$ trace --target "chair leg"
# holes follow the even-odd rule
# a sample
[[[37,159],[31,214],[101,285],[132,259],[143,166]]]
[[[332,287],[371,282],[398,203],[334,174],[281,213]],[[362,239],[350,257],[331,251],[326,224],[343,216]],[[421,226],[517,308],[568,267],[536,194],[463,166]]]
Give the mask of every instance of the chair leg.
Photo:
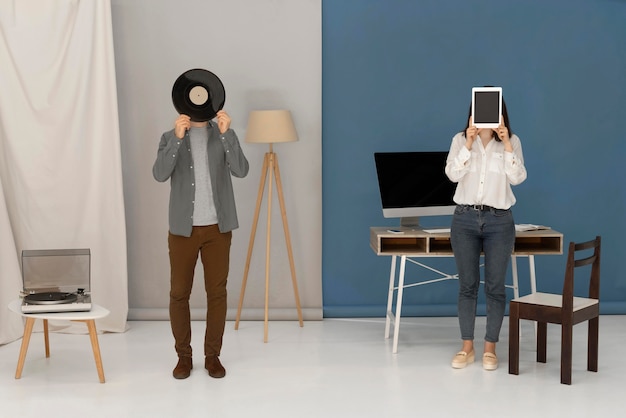
[[[519,331],[519,307],[515,302],[510,303],[509,316],[509,374],[519,375],[519,338],[520,340]]]
[[[537,322],[537,362],[546,363],[547,359],[547,322]]]
[[[564,384],[571,385],[572,367],[572,350],[573,330],[573,326],[571,323],[567,324],[562,324],[561,351],[561,383]]]
[[[588,321],[588,366],[587,370],[589,371],[598,372],[598,354],[599,324],[599,317],[595,317]]]

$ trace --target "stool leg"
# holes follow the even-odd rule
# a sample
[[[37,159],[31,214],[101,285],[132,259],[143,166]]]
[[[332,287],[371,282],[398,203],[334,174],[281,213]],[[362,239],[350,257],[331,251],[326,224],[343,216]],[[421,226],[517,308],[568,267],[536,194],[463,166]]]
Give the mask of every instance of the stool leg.
[[[100,383],[105,383],[105,380],[103,367],[97,335],[96,326],[94,320],[87,320],[86,323],[88,328],[93,351]]]
[[[30,339],[35,321],[35,319],[27,317],[26,320],[22,342],[15,376],[15,379],[20,379],[26,356]]]
[[[45,350],[45,354],[46,358],[50,358],[49,338],[49,333],[48,320],[44,318],[43,322],[44,332]]]

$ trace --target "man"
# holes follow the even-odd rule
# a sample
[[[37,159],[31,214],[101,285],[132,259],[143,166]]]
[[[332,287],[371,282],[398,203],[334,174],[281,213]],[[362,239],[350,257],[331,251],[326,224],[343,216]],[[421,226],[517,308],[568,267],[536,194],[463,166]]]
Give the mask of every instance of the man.
[[[153,169],[153,177],[160,183],[170,179],[169,222],[168,242],[171,271],[171,285],[169,306],[171,326],[179,359],[172,373],[177,380],[189,377],[192,367],[191,331],[189,301],[198,254],[203,264],[207,306],[205,340],[204,344],[205,366],[210,376],[216,378],[224,377],[226,372],[219,359],[225,323],[227,295],[226,286],[229,267],[229,257],[232,232],[238,225],[231,176],[246,177],[250,166],[242,151],[236,133],[230,128],[231,120],[226,111],[220,110],[216,115],[217,121],[192,121],[189,116],[182,114],[176,119],[174,128],[162,135]]]

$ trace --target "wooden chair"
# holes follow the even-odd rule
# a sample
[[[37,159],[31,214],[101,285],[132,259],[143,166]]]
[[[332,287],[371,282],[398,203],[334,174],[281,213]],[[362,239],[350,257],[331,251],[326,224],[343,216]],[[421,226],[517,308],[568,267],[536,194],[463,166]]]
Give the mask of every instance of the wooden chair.
[[[601,236],[597,236],[594,240],[580,243],[571,242],[569,246],[562,295],[543,293],[535,293],[514,299],[510,301],[509,344],[509,373],[519,375],[519,319],[537,321],[537,362],[546,363],[547,323],[561,324],[561,384],[571,384],[572,366],[572,349],[573,325],[583,322],[588,320],[587,370],[597,372],[598,366],[599,301]],[[589,292],[586,298],[574,296],[574,284],[575,269],[578,277],[589,270]],[[578,269],[591,264],[591,269]],[[584,250],[593,250],[593,254],[589,255],[589,251],[581,254]]]

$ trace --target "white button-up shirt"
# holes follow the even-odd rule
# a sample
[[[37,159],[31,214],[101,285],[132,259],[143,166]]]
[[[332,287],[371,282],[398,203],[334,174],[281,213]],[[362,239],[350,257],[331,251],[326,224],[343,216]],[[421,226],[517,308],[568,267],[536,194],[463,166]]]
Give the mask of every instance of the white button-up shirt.
[[[445,171],[450,180],[458,184],[453,200],[458,204],[466,204],[470,205],[479,204],[488,205],[500,209],[508,209],[515,204],[516,200],[510,186],[522,183],[527,178],[520,139],[514,134],[510,139],[514,152],[505,152],[503,143],[493,139],[484,147],[479,136],[473,143],[471,151],[465,147],[466,139],[464,133],[460,132],[453,137],[447,160]]]

